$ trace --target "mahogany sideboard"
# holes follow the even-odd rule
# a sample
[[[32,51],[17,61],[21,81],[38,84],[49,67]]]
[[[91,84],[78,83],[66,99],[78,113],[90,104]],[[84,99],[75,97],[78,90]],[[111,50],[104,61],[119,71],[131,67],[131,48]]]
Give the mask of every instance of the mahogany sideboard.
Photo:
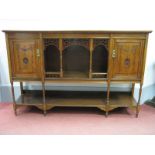
[[[16,116],[17,114],[17,108],[21,106],[35,106],[43,110],[44,116],[49,109],[59,106],[64,107],[66,106],[71,107],[96,107],[105,111],[106,116],[108,116],[108,112],[119,107],[129,107],[135,110],[136,117],[138,117],[140,106],[140,98],[141,98],[147,48],[148,36],[151,31],[23,31],[5,30],[6,39],[11,87],[13,99],[13,107]],[[50,91],[46,89],[45,84],[54,83],[71,83],[71,82],[79,84],[91,83],[106,84],[107,91],[100,92],[96,92],[88,91],[90,92],[62,91]],[[113,83],[119,84],[124,83],[129,83],[133,86],[131,92],[110,92],[110,85]],[[40,82],[42,86],[42,90],[25,90],[23,86],[23,82],[27,82],[29,81],[34,82],[36,81]],[[15,98],[14,87],[14,82],[20,82],[21,94],[18,99]],[[137,103],[133,96],[135,83],[139,83],[140,85],[138,102]]]

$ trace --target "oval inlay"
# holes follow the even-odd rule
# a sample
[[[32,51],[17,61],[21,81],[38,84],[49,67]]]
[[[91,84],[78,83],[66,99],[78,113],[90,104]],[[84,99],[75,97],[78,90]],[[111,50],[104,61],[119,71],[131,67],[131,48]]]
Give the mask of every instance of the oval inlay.
[[[126,66],[129,66],[130,62],[130,59],[128,58],[126,58],[124,62]]]
[[[27,50],[27,48],[22,48],[22,49],[25,53]]]
[[[28,58],[24,57],[26,58],[23,58],[23,62],[24,64],[28,64],[28,60],[29,62]]]

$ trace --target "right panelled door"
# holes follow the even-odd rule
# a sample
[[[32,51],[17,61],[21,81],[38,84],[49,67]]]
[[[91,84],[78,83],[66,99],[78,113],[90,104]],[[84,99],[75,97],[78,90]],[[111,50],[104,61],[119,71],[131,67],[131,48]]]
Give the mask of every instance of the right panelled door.
[[[112,61],[112,78],[118,80],[140,80],[141,76],[142,69],[142,65],[144,52],[144,40],[138,39],[113,39],[113,46],[111,55]]]

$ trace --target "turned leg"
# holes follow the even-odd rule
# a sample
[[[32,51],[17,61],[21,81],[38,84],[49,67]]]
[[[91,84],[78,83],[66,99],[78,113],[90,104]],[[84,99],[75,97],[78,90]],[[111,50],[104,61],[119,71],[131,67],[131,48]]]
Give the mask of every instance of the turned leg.
[[[106,117],[108,117],[109,109],[109,102],[110,90],[110,82],[108,80],[107,91],[107,97],[106,110]]]
[[[16,106],[15,95],[14,90],[13,81],[11,81],[11,88],[13,101],[13,107],[15,116],[17,116],[17,113],[16,108],[17,110]]]
[[[43,96],[43,109],[44,115],[45,117],[47,112],[46,109],[45,96],[45,82],[43,80],[42,84],[42,88]]]
[[[20,87],[21,95],[24,95],[23,82],[20,82]]]
[[[23,82],[20,82],[20,87],[21,95],[22,103],[24,103],[24,91],[23,86]]]
[[[134,95],[135,83],[132,83],[132,93],[131,91],[132,94],[132,98]]]
[[[134,95],[135,83],[132,83],[132,84],[131,97],[134,98]],[[135,112],[135,107],[132,105],[128,107],[130,108],[130,109]]]
[[[139,108],[139,106],[142,92],[142,85],[144,84],[140,83],[139,96],[136,108],[136,117],[138,117],[139,113],[140,106]]]

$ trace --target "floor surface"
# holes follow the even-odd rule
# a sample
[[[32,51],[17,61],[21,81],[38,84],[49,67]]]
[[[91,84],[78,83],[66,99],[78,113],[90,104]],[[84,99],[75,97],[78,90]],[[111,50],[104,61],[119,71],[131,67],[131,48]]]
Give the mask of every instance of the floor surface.
[[[135,112],[125,108],[120,108],[116,109],[109,114],[108,118],[105,117],[105,113],[99,109],[93,108],[54,108],[48,112],[45,118],[41,111],[34,107],[22,107],[18,109],[18,116],[15,116],[13,112],[12,104],[2,103],[0,106],[0,135],[8,135],[12,134],[16,135],[27,134],[34,135],[32,134],[38,135],[42,134],[47,135],[45,134],[58,135],[74,135],[72,134],[81,135],[97,135],[102,134],[100,135],[111,134],[121,135],[136,134],[148,134],[150,135],[155,134],[155,108],[147,105],[142,105],[140,113],[138,118],[135,118]]]

